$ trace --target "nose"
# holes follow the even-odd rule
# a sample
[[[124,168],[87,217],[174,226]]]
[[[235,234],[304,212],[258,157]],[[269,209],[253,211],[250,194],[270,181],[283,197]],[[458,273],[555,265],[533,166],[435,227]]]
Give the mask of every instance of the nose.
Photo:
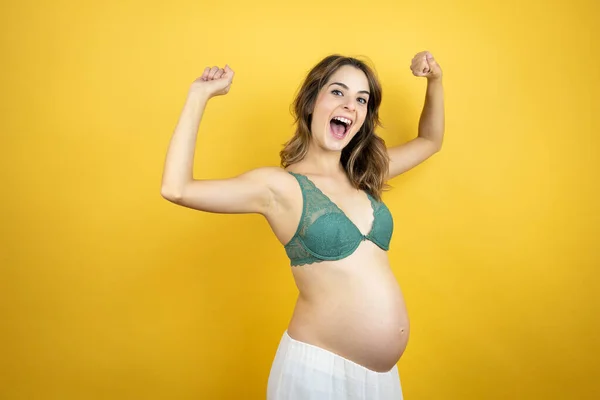
[[[351,111],[355,111],[356,107],[356,105],[353,99],[349,97],[347,97],[347,99],[344,105],[344,108]]]

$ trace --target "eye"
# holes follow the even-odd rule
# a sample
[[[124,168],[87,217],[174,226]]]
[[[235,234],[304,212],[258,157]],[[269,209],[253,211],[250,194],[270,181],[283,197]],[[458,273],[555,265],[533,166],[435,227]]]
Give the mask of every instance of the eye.
[[[363,104],[367,104],[368,101],[367,100],[363,98],[360,98],[357,100]]]
[[[330,93],[334,94],[338,94],[340,95],[343,93],[339,90],[335,89]]]

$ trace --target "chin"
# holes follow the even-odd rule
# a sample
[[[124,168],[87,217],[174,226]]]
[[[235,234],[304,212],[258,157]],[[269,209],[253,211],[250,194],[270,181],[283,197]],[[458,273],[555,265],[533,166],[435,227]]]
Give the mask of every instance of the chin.
[[[317,139],[315,144],[323,150],[327,151],[336,152],[342,151],[346,147],[350,140],[350,138],[346,137],[340,140],[341,139],[332,138],[326,134],[320,137],[322,138]]]
[[[326,140],[325,146],[324,146],[327,150],[332,151],[341,151],[345,148],[348,143],[347,141],[339,141]]]

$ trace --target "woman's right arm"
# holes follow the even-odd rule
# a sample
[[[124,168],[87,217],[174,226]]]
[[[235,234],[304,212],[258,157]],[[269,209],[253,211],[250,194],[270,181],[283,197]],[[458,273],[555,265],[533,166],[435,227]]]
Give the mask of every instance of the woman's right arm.
[[[278,169],[274,167],[259,168],[229,179],[213,180],[194,180],[193,175],[194,154],[198,130],[206,105],[212,97],[228,93],[234,73],[227,65],[223,70],[216,67],[206,68],[202,76],[195,81],[189,91],[187,99],[167,151],[162,180],[161,195],[166,199],[179,205],[203,211],[218,213],[267,213],[272,202],[272,195],[268,182]]]

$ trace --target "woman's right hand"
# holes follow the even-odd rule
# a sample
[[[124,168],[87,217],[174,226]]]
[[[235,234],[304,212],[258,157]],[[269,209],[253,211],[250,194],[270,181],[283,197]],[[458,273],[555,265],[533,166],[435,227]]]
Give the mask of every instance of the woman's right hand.
[[[190,92],[202,94],[209,99],[215,96],[224,95],[228,93],[230,89],[234,75],[234,71],[227,65],[223,68],[215,67],[206,67],[201,77],[197,78],[191,85]]]

